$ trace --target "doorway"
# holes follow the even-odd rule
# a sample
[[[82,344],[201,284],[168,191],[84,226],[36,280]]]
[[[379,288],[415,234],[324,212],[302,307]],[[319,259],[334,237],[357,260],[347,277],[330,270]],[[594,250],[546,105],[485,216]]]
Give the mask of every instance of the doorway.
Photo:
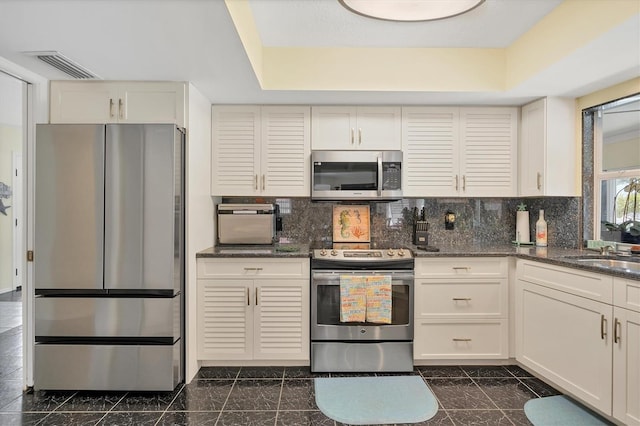
[[[5,400],[23,391],[23,302],[22,291],[24,278],[22,256],[24,252],[24,212],[22,207],[24,198],[23,187],[23,150],[26,145],[26,125],[25,103],[26,83],[19,79],[0,72],[0,379],[3,383],[0,404]]]

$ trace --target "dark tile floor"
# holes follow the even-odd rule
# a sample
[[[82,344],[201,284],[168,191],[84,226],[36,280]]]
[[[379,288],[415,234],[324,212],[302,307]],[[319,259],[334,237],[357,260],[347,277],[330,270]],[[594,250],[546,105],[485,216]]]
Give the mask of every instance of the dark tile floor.
[[[21,330],[22,326],[0,328],[0,425],[220,425],[337,425],[334,421],[324,416],[315,405],[313,377],[308,367],[271,367],[267,368],[233,367],[216,367],[202,368],[191,383],[179,386],[172,392],[149,393],[129,392],[61,392],[39,391],[29,395],[22,392]],[[522,408],[528,399],[558,394],[555,390],[517,366],[493,367],[467,366],[442,366],[438,367],[417,367],[413,373],[422,377],[437,397],[439,404],[438,414],[423,425],[529,425]],[[2,312],[9,312],[4,300],[0,299]],[[12,304],[20,302],[18,297]]]

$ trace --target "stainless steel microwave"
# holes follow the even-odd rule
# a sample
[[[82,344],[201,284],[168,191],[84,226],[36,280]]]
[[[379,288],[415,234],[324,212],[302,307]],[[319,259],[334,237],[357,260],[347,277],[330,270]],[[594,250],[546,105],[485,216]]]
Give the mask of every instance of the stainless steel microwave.
[[[312,200],[396,200],[402,198],[402,151],[368,151],[356,150],[354,151],[312,151],[311,156],[311,196]]]

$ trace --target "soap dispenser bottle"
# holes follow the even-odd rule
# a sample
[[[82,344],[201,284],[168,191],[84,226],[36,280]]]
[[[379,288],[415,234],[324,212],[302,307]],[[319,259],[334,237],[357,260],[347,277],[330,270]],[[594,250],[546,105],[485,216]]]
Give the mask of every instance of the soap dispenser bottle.
[[[536,246],[541,247],[547,247],[547,223],[544,217],[544,210],[541,209],[539,212],[539,218],[536,223]]]

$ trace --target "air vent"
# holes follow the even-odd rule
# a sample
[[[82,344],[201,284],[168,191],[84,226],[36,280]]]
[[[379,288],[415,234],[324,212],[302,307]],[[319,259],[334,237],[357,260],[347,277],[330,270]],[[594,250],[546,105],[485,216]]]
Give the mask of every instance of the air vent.
[[[77,79],[99,79],[99,77],[69,59],[56,51],[42,51],[38,52],[23,52],[24,54],[35,57],[70,76]]]

